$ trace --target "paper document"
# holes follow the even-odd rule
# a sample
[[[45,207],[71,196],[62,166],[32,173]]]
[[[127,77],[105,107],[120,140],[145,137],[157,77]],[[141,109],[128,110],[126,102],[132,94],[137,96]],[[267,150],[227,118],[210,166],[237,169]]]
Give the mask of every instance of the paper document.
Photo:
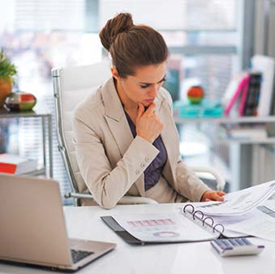
[[[220,202],[210,202],[202,203],[201,205],[196,203],[195,210],[201,210],[205,215],[212,216],[227,216],[240,215],[245,213],[256,207],[265,201],[271,196],[275,193],[275,181],[272,181],[255,186],[238,191],[227,194],[224,197],[224,201]]]
[[[245,222],[254,216],[252,212],[255,210],[252,210],[247,213],[241,215],[227,216],[217,216],[213,217],[215,223],[221,223],[225,229],[225,230],[223,233],[224,236],[229,237],[242,237],[249,236],[250,234],[246,232],[242,231],[239,231],[234,229],[234,225],[239,224],[237,223]]]
[[[231,223],[233,224],[228,224],[226,227],[235,231],[241,232],[242,233],[246,233],[250,235],[269,240],[274,241],[275,241],[275,205],[273,209],[269,206],[265,204],[263,204],[252,210],[249,214],[246,219],[239,222]],[[274,201],[273,204],[275,204]]]
[[[159,213],[161,214],[137,214],[117,215],[113,216],[117,223],[136,238],[145,242],[171,242],[184,241],[188,242],[208,240],[214,239],[218,237],[220,233],[213,233],[205,229],[203,229],[190,220],[179,213],[165,214]]]

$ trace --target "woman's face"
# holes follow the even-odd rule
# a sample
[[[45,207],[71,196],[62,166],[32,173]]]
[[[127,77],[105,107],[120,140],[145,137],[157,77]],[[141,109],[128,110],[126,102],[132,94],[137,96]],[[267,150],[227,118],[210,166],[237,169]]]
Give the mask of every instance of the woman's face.
[[[114,77],[117,81],[117,90],[121,100],[124,105],[133,106],[137,105],[139,103],[143,104],[146,107],[150,105],[154,101],[157,96],[159,90],[165,80],[166,72],[166,61],[158,65],[150,65],[137,68],[134,76],[127,76],[127,78],[120,78],[116,72],[115,68],[112,68],[112,73]]]

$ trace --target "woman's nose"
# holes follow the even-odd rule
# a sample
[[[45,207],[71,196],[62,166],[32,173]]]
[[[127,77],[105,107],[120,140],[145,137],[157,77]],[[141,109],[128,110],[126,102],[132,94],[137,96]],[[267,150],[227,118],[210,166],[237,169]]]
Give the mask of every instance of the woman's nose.
[[[160,87],[158,84],[155,84],[151,86],[150,90],[150,94],[152,97],[156,97],[157,95],[157,93]]]

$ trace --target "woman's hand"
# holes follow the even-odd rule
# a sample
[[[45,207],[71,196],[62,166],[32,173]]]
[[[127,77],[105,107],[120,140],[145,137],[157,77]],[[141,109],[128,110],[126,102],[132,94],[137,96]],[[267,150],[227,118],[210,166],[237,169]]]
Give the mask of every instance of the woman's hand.
[[[145,107],[141,104],[139,104],[138,113],[136,120],[136,129],[137,135],[152,143],[153,143],[155,139],[159,136],[164,127],[163,124],[155,112],[155,107],[156,107],[154,103],[152,103],[145,112]]]
[[[210,191],[212,190],[204,192],[203,196],[202,194],[201,202],[214,201],[222,201],[225,199],[221,196],[224,196],[226,193],[222,191]]]

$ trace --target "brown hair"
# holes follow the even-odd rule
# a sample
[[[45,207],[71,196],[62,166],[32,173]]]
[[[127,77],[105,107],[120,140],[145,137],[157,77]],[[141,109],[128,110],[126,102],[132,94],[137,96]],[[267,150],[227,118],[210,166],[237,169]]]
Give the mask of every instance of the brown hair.
[[[103,46],[111,55],[113,64],[116,68],[120,77],[125,78],[129,75],[134,75],[137,67],[149,65],[157,65],[167,60],[168,56],[168,48],[161,34],[149,26],[137,25],[133,25],[132,15],[128,13],[121,13],[108,21],[99,34]]]

